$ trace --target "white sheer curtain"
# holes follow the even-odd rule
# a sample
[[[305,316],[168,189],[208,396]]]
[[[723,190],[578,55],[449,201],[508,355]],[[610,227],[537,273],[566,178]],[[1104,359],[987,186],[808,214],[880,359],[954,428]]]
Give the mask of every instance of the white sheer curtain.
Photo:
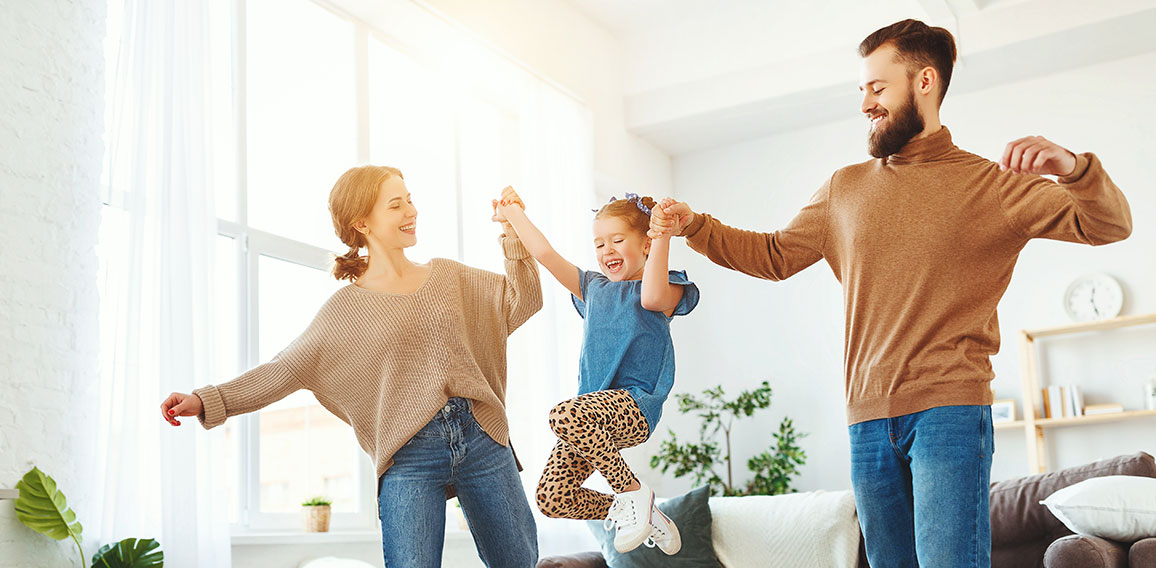
[[[211,367],[212,259],[216,225],[212,196],[212,105],[219,80],[212,74],[211,9],[210,0],[127,0],[110,2],[106,180],[110,195],[102,233],[102,344],[100,460],[93,471],[102,489],[99,521],[88,523],[89,543],[102,544],[130,537],[159,539],[169,567],[229,567],[230,560],[222,463],[214,462],[214,446],[223,443],[221,432],[203,433],[194,419],[186,419],[180,429],[162,421],[158,405],[170,391],[187,392],[210,381]]]
[[[525,198],[530,217],[563,256],[583,269],[592,267],[591,222],[596,203],[593,174],[593,119],[590,111],[580,103],[540,80],[528,79],[519,110],[521,164],[519,193]],[[570,293],[542,268],[544,304],[541,313],[530,319],[524,328],[514,334],[509,345],[509,413],[513,443],[525,470],[522,477],[534,511],[534,492],[546,460],[556,440],[546,421],[551,406],[577,394],[578,358],[582,336],[582,323],[570,300]],[[583,522],[545,518],[539,514],[537,520],[542,556],[598,549]]]

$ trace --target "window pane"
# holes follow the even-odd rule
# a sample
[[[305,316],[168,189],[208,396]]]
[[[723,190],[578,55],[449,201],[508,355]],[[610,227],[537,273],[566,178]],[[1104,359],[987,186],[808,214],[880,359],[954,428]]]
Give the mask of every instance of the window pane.
[[[259,300],[259,340],[258,359],[262,362],[269,360],[287,346],[306,329],[324,302],[346,282],[337,280],[328,272],[260,254],[258,262]]]
[[[354,513],[360,510],[357,492],[358,460],[361,450],[350,427],[315,402],[311,405],[287,408],[266,409],[260,412],[260,510],[266,513],[298,513],[302,502],[314,496],[325,496],[333,502],[333,513]]]
[[[259,460],[260,511],[268,513],[297,513],[302,501],[314,496],[325,496],[333,501],[334,512],[356,512],[360,509],[357,494],[357,465],[361,451],[351,428],[319,405],[310,392],[300,391],[260,411],[259,420],[260,451]],[[258,262],[259,298],[259,353],[261,361],[267,361],[296,338],[308,325],[320,307],[336,289],[343,285],[326,272],[262,255]]]
[[[249,224],[257,228],[331,249],[340,248],[327,211],[327,196],[338,176],[356,162],[356,116],[353,24],[306,0],[248,0],[247,4],[247,102],[245,112],[247,123],[247,186]]]
[[[240,323],[238,303],[239,284],[237,267],[238,253],[235,240],[229,236],[217,235],[216,242],[214,276],[215,280],[214,287],[214,378],[218,383],[235,377],[239,370],[239,342],[238,331]]]
[[[458,242],[459,232],[455,155],[454,108],[447,94],[452,90],[412,60],[372,37],[369,44],[370,160],[376,164],[396,167],[402,171],[419,213],[417,229],[418,241],[412,252],[415,259],[427,259],[433,257],[459,258]]]
[[[463,105],[460,124],[459,160],[461,171],[462,203],[462,231],[468,238],[464,239],[463,261],[474,266],[501,272],[503,267],[496,240],[501,228],[491,220],[492,213],[491,200],[499,197],[502,188],[515,183],[503,168],[503,127],[506,120],[501,112],[492,105],[470,98]],[[515,188],[524,196],[526,188]]]

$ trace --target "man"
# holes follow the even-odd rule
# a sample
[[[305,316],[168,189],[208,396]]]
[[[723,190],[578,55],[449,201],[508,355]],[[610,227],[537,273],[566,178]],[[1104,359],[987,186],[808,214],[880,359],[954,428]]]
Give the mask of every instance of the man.
[[[867,147],[874,160],[838,169],[785,228],[768,234],[734,229],[681,203],[668,201],[652,215],[651,236],[682,232],[691,247],[722,266],[762,278],[780,281],[824,258],[844,288],[846,401],[851,443],[852,483],[869,561],[874,568],[990,566],[989,480],[993,448],[990,406],[991,355],[999,350],[996,307],[1009,282],[1020,250],[1034,237],[1098,245],[1122,240],[1131,233],[1131,217],[1127,202],[1093,154],[1077,155],[1041,137],[1026,137],[1007,144],[999,165],[955,147],[939,119],[939,108],[949,84],[956,51],[950,32],[909,19],[876,31],[861,42],[863,113],[871,121]],[[1034,174],[1059,176],[1059,183]]]

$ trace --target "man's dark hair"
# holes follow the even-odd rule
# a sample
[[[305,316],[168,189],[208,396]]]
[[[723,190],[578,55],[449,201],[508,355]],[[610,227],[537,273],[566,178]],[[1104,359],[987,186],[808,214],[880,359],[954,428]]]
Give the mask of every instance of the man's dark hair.
[[[941,104],[948,88],[957,54],[954,38],[948,30],[940,27],[931,27],[919,20],[907,19],[882,28],[868,35],[859,46],[860,57],[866,57],[879,48],[889,44],[894,45],[899,63],[906,64],[909,78],[922,68],[930,66],[936,70],[940,79],[939,103]]]

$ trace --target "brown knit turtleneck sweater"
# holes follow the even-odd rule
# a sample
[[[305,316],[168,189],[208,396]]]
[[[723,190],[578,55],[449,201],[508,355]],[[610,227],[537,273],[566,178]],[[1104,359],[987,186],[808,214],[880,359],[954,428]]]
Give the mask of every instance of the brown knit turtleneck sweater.
[[[432,418],[452,396],[472,399],[474,419],[495,442],[508,445],[508,426],[505,414],[507,336],[541,308],[542,295],[536,262],[517,238],[503,237],[506,276],[474,268],[446,259],[434,258],[427,281],[412,294],[375,293],[352,285],[339,289],[322,307],[311,324],[295,341],[273,359],[228,382],[194,391],[203,401],[202,425],[207,429],[221,424],[229,417],[258,410],[300,389],[309,389],[323,406],[351,426],[362,448],[375,460],[378,477],[390,467],[394,453]]]
[[[1122,240],[1131,233],[1131,214],[1125,198],[1092,154],[1077,155],[1076,171],[1056,182],[1037,176],[1001,172],[997,164],[953,146],[947,127],[930,136],[910,142],[896,155],[846,167],[836,171],[792,221],[780,231],[763,233],[733,229],[702,213],[684,231],[690,246],[720,265],[761,278],[780,281],[824,258],[843,286],[845,309],[845,369],[847,416],[849,424],[909,414],[940,406],[992,404],[989,382],[994,377],[989,357],[998,351],[1000,342],[996,306],[1008,286],[1018,254],[1030,238],[1044,238],[1098,245]]]

